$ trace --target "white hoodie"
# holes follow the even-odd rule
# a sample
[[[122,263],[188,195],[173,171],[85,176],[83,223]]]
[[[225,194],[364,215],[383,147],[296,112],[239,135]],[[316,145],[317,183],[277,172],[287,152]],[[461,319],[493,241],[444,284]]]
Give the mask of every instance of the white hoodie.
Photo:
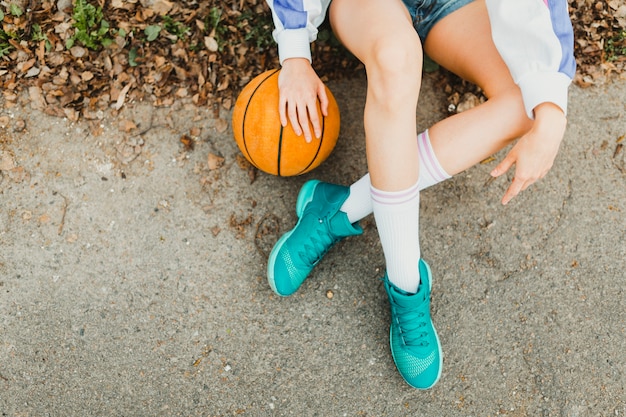
[[[575,72],[575,62],[573,54],[573,30],[569,16],[567,0],[486,0],[494,43],[522,92],[525,108],[529,117],[533,118],[533,109],[541,103],[548,102],[556,104],[566,113],[567,109],[567,91]],[[310,43],[316,39],[319,27],[324,20],[331,0],[266,0],[271,9],[275,26],[273,36],[278,45],[279,56],[281,64],[288,58],[305,58],[311,60]]]

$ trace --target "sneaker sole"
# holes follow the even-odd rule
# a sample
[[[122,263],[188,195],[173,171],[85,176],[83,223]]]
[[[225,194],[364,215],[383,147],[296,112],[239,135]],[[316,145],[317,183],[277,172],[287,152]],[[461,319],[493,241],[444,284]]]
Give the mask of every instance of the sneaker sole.
[[[315,190],[320,181],[316,180],[310,180],[304,184],[298,195],[296,206],[296,212],[298,219],[298,221],[295,226],[278,240],[271,252],[268,261],[267,274],[270,287],[276,294],[282,297],[286,297],[292,294],[282,294],[277,291],[274,274],[274,269],[277,256],[284,243],[291,235],[295,229],[299,226],[301,217],[304,211],[306,206],[313,198]]]

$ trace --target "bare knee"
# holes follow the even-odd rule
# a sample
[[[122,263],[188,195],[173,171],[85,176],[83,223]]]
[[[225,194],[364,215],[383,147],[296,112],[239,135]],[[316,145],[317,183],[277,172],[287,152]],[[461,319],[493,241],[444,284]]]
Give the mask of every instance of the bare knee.
[[[373,97],[381,102],[391,105],[406,103],[406,99],[417,101],[421,82],[422,58],[422,48],[417,34],[403,38],[392,36],[384,37],[376,41],[372,46],[364,62],[366,68],[368,80],[368,88]]]

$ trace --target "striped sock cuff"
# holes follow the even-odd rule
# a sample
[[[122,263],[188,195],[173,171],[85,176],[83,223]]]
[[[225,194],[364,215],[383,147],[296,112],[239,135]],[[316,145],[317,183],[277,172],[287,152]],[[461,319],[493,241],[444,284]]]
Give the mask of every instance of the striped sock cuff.
[[[395,192],[383,191],[371,186],[371,195],[373,202],[388,206],[399,206],[419,198],[419,192],[420,190],[419,181],[409,188],[404,190]]]
[[[420,159],[420,176],[421,188],[423,189],[448,179],[452,177],[442,168],[435,154],[430,141],[428,130],[426,130],[418,135],[417,140]]]

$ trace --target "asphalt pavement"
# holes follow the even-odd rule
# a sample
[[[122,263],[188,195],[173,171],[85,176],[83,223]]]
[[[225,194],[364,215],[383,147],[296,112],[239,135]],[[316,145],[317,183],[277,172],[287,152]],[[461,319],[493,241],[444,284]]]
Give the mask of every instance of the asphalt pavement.
[[[341,137],[331,157],[313,172],[300,177],[280,178],[252,171],[243,163],[226,122],[230,113],[223,109],[218,120],[211,111],[180,102],[170,108],[157,108],[145,103],[128,103],[118,112],[103,112],[96,120],[73,122],[31,110],[27,99],[1,112],[0,161],[0,416],[544,416],[626,416],[626,299],[624,289],[626,259],[626,81],[584,89],[571,87],[568,130],[553,171],[507,206],[499,204],[511,174],[490,183],[488,174],[504,153],[422,193],[421,232],[422,251],[433,270],[432,314],[445,353],[442,380],[430,391],[416,391],[404,383],[394,367],[388,344],[389,310],[381,281],[384,261],[373,218],[364,219],[364,235],[345,240],[332,250],[293,297],[275,297],[265,279],[266,255],[278,237],[295,223],[295,203],[299,187],[311,177],[348,185],[366,172],[362,120],[365,80],[358,78],[330,83],[342,111]],[[416,121],[421,130],[445,116],[445,94],[427,76]],[[193,149],[180,142],[186,137],[196,141]]]

